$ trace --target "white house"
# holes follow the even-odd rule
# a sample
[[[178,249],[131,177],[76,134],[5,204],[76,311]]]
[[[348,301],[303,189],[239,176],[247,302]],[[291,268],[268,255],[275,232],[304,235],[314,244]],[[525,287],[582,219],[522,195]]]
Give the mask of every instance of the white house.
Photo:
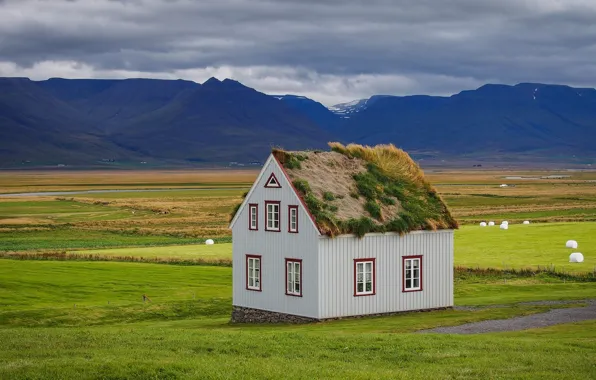
[[[408,167],[403,181],[387,177],[375,170],[375,161],[367,161],[357,152],[294,152],[274,151],[269,157],[252,187],[233,217],[230,225],[233,237],[233,322],[302,322],[344,317],[453,307],[453,230],[457,225],[439,196],[423,178],[420,170],[406,154],[392,146],[382,146],[359,151],[386,151],[405,161]],[[371,175],[381,182],[374,184],[372,194],[366,187]]]

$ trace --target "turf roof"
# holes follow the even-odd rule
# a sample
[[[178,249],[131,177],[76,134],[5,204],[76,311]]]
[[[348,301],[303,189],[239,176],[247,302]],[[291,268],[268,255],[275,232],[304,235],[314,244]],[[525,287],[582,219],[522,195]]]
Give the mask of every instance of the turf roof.
[[[369,232],[393,232],[404,233],[416,230],[456,229],[457,223],[434,188],[425,180],[423,172],[408,154],[392,145],[380,145],[373,147],[352,144],[345,146],[338,143],[330,143],[332,150],[328,152],[314,151],[285,151],[278,149],[273,149],[273,155],[284,167],[294,186],[312,215],[321,233],[333,236],[341,234],[354,234],[361,236]]]

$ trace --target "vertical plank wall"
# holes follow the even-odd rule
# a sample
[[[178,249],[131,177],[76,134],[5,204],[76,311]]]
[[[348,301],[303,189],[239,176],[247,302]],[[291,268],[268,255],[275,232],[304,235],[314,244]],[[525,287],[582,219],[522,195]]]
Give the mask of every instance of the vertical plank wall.
[[[249,231],[248,220],[249,207],[244,208],[233,226],[233,305],[317,318],[318,314],[318,271],[317,262],[318,234],[307,214],[276,161],[270,157],[262,169],[263,174],[246,203],[258,203],[258,231]],[[285,258],[302,259],[302,297],[285,295],[286,283]],[[262,255],[262,292],[246,290],[246,254]],[[265,231],[265,200],[281,201],[280,213],[281,232]],[[299,233],[288,233],[288,205],[298,205],[298,215]],[[265,188],[265,183],[273,172],[281,185],[281,188]]]
[[[353,236],[343,235],[332,239],[324,236],[319,237],[319,318],[328,318],[444,307],[453,306],[453,230],[443,230],[441,231],[418,231],[401,236],[397,234],[370,234],[361,239]],[[354,259],[376,258],[376,295],[354,297]],[[423,291],[402,293],[402,283],[403,277],[402,256],[422,255],[422,279]]]

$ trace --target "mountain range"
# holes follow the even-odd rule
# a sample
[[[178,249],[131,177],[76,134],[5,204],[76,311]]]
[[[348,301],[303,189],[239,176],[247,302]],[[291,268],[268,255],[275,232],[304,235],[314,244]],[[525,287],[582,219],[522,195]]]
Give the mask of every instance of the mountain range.
[[[497,156],[522,157],[532,156],[541,159],[581,157],[591,161],[596,155],[596,93],[595,89],[542,84],[524,83],[513,86],[491,84],[448,97],[380,95],[327,108],[314,100],[297,95],[266,95],[231,79],[220,80],[212,78],[202,84],[181,80],[128,79],[123,80],[67,79],[56,78],[43,81],[33,81],[26,78],[0,78],[0,166],[12,166],[27,163],[34,165],[88,165],[100,162],[141,162],[189,164],[263,161],[273,145],[288,149],[324,149],[328,141],[356,142],[365,144],[392,143],[409,151],[416,157],[473,157],[480,160]]]

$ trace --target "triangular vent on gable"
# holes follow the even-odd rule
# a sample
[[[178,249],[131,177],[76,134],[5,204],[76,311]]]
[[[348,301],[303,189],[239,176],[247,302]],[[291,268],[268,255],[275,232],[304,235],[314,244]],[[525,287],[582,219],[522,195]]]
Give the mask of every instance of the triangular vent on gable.
[[[272,173],[266,182],[265,187],[268,188],[281,188],[281,186],[279,182],[274,173]]]

